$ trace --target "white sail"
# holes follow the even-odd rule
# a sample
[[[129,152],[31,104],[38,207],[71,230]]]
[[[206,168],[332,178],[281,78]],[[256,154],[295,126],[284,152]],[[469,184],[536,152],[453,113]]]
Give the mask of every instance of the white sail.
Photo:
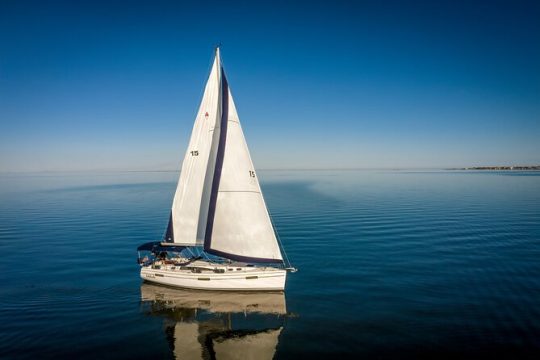
[[[173,202],[168,228],[165,237],[165,241],[186,245],[202,245],[205,231],[211,182],[215,166],[216,146],[219,136],[219,119],[221,119],[221,68],[219,50],[216,50],[216,56],[205,89],[203,97],[195,122],[188,147],[183,161],[179,180]]]
[[[283,260],[271,221],[264,200],[239,120],[235,105],[223,70],[222,69],[223,105],[220,132],[220,138],[217,151],[216,167],[213,180],[205,242],[205,250],[210,253],[232,259],[244,261],[279,262]]]

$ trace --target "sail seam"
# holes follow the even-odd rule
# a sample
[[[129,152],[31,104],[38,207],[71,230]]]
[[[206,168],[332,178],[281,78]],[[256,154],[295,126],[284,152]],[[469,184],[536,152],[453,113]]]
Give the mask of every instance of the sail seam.
[[[242,190],[220,190],[217,192],[227,192],[244,193],[253,193],[260,194],[262,193],[258,191]]]

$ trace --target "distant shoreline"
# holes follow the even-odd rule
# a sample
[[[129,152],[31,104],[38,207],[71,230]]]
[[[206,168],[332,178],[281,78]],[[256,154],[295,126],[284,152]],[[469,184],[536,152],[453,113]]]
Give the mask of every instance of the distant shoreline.
[[[540,165],[519,166],[485,166],[463,167],[454,167],[450,168],[438,167],[429,167],[421,168],[409,167],[399,168],[395,167],[381,168],[296,168],[260,168],[255,170],[260,172],[285,171],[305,172],[316,171],[406,171],[469,171],[473,170],[484,171],[540,171]],[[143,170],[145,169],[134,170],[124,169],[120,170],[108,169],[90,169],[86,170],[47,170],[25,171],[0,171],[0,176],[5,175],[13,175],[34,174],[47,175],[70,174],[86,174],[105,173],[109,174],[122,173],[179,173],[181,169]]]
[[[477,170],[506,171],[540,171],[540,165],[534,165],[532,166],[477,166],[473,167],[457,168],[453,168],[447,170]]]

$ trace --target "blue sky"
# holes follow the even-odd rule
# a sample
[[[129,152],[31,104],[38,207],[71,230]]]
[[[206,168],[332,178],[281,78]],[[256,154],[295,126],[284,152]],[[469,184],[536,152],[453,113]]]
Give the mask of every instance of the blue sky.
[[[132,2],[102,1],[61,2],[1,1],[0,6],[0,171],[127,170],[179,169],[212,60],[213,46],[221,42],[224,63],[256,168],[409,168],[540,163],[540,3],[515,1],[451,2],[329,2],[218,2]]]

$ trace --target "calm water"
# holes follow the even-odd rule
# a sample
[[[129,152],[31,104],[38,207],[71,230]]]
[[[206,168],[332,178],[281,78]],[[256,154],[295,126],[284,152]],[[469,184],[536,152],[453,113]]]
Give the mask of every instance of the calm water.
[[[159,239],[166,225],[177,173],[133,173],[1,175],[0,180],[0,358],[51,358],[56,357],[91,358],[243,358],[295,358],[301,355],[357,354],[369,358],[468,357],[495,355],[500,358],[540,357],[540,173],[360,171],[302,171],[294,172],[260,171],[259,176],[271,212],[289,257],[299,272],[288,277],[286,294],[218,296],[143,285],[139,279],[135,248],[142,242]]]

